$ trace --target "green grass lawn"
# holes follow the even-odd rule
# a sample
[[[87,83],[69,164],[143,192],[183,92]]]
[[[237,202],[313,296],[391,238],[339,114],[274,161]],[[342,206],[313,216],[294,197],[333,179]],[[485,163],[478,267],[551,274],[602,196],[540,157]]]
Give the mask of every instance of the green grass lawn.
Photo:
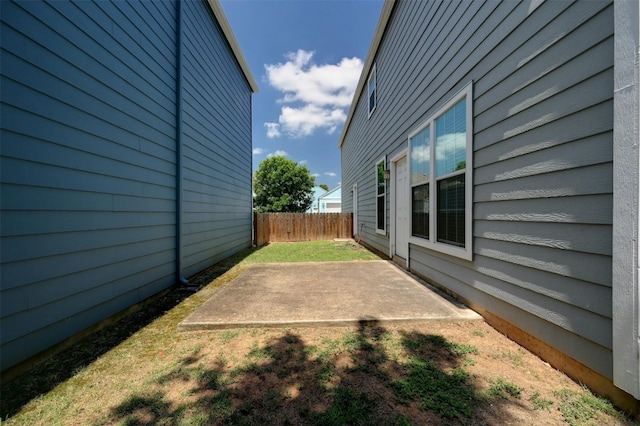
[[[316,241],[301,242],[294,242],[290,243],[286,242],[272,243],[255,250],[250,256],[244,260],[248,263],[266,263],[289,262],[312,262],[337,261],[380,260],[378,256],[353,242]]]
[[[272,425],[300,424],[311,425],[518,424],[525,418],[528,424],[563,425],[632,425],[632,421],[619,414],[607,401],[596,397],[481,321],[457,323],[448,322],[395,326],[380,326],[261,329],[257,328],[178,332],[177,324],[252,264],[268,262],[348,261],[378,260],[377,256],[353,242],[314,241],[301,243],[276,243],[244,251],[191,278],[192,283],[204,286],[194,294],[175,288],[130,315],[38,365],[14,381],[1,383],[1,423],[8,425]],[[518,362],[500,353],[519,353]]]

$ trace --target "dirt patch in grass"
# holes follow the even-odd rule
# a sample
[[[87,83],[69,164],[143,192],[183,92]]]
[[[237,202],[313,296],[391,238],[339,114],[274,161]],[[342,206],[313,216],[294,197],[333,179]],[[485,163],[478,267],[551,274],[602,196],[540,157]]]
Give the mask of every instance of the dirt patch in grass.
[[[581,405],[585,399],[594,397],[578,385],[482,322],[472,322],[423,324],[409,327],[367,325],[359,328],[242,329],[179,333],[159,344],[152,339],[162,333],[143,330],[131,339],[142,341],[117,347],[47,394],[30,402],[5,424],[211,424],[346,425],[399,424],[504,424],[557,425],[568,424],[564,412],[578,419],[571,424],[632,424],[613,411],[593,409],[589,412]]]
[[[195,277],[194,282],[211,282],[193,295],[174,290],[148,309],[89,339],[11,383],[2,385],[3,424],[66,425],[150,424],[193,425],[375,425],[476,424],[558,425],[575,424],[621,425],[634,424],[607,404],[482,321],[438,322],[409,325],[368,324],[357,327],[329,327],[277,329],[237,329],[178,333],[177,324],[221,287],[240,274],[247,263],[232,259]]]

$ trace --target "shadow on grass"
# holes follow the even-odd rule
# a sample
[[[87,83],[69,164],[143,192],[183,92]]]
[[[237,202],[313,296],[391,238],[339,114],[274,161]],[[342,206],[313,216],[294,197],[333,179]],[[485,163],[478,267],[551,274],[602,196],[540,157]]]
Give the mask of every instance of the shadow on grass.
[[[193,293],[176,286],[152,303],[145,305],[135,312],[100,330],[88,336],[69,348],[57,353],[44,361],[37,364],[25,373],[10,381],[3,381],[0,391],[2,397],[0,403],[0,419],[5,420],[17,413],[21,408],[33,399],[48,392],[60,384],[72,377],[78,372],[146,326],[179,304]],[[223,274],[260,248],[249,248],[197,274],[190,278],[190,286],[197,288],[206,285],[218,276]]]
[[[463,368],[464,361],[474,348],[449,342],[441,336],[402,331],[399,338],[369,319],[355,330],[323,345],[305,345],[301,335],[288,332],[259,346],[256,342],[237,367],[233,367],[222,357],[213,361],[205,359],[200,349],[184,358],[140,393],[129,396],[108,414],[100,424],[152,425],[157,424],[247,425],[398,425],[421,424],[506,424],[515,421],[502,406],[518,402],[506,398],[492,398],[478,388],[473,379]]]

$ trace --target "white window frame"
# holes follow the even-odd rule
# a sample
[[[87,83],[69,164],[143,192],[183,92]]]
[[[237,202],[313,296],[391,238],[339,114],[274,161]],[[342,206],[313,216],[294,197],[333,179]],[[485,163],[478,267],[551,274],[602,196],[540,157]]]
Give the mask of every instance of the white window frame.
[[[377,108],[377,77],[376,64],[374,64],[370,72],[369,76],[367,80],[367,89],[368,95],[367,99],[368,109],[368,117],[370,117]],[[370,86],[373,79],[374,83],[373,91]],[[372,109],[371,105],[371,99],[372,95],[374,100]]]
[[[375,192],[375,209],[376,213],[375,218],[376,232],[377,234],[386,235],[387,227],[386,215],[387,195],[387,181],[383,178],[384,190],[382,194],[378,194],[378,180],[379,176],[378,171],[378,167],[381,163],[383,167],[383,174],[386,169],[386,156],[383,156],[380,160],[376,162],[374,167],[375,185],[374,184]],[[379,219],[378,214],[378,199],[382,197],[384,198],[384,210],[382,219],[383,221],[383,228],[378,228]]]
[[[455,95],[425,121],[409,134],[408,141],[408,148],[410,175],[414,172],[411,168],[411,146],[413,138],[428,127],[431,134],[429,147],[431,164],[429,174],[429,239],[409,235],[409,243],[471,261],[473,257],[472,213],[473,209],[473,114],[473,82],[469,82],[466,86]],[[442,180],[443,176],[436,177],[435,163],[436,155],[435,122],[439,118],[453,106],[463,99],[466,99],[466,154],[465,181],[465,247],[461,247],[437,241],[437,181]],[[452,174],[444,175],[445,179]],[[414,229],[412,223],[409,229]],[[411,185],[411,178],[408,183]]]

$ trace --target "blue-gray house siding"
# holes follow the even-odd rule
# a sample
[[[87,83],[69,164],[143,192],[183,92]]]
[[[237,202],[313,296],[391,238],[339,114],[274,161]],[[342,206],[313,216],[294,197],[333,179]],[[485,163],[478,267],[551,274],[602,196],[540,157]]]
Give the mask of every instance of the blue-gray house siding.
[[[343,185],[349,189],[357,185],[357,201],[348,190],[342,193],[344,212],[357,205],[358,224],[353,224],[363,242],[390,256],[396,256],[394,182],[387,184],[385,232],[376,231],[376,165],[382,158],[393,179],[394,159],[408,155],[408,137],[462,89],[472,83],[472,149],[473,169],[471,261],[408,242],[407,268],[462,297],[478,310],[513,326],[606,379],[613,380],[612,261],[614,117],[614,3],[609,1],[566,2],[436,1],[408,1],[387,2],[339,143],[341,148]],[[365,80],[375,64],[377,107],[370,115]],[[624,389],[638,398],[637,387]],[[638,141],[626,140],[630,147]]]
[[[192,274],[251,244],[251,94],[257,88],[227,30],[223,30],[213,4],[202,1],[184,2],[182,14],[182,114],[176,114],[178,102],[178,2],[118,1],[86,2],[3,1],[0,7],[1,29],[1,127],[0,250],[2,371],[174,284],[177,273]],[[182,182],[177,185],[177,119],[182,119]],[[182,239],[176,238],[177,190],[182,186]],[[183,271],[178,271],[176,242],[182,240]]]
[[[251,245],[252,207],[252,188],[251,101],[246,80],[236,61],[230,60],[226,40],[215,20],[211,19],[211,12],[206,2],[184,2],[185,14],[184,30],[186,43],[184,61],[184,129],[184,262],[185,274],[190,275],[238,251]]]

